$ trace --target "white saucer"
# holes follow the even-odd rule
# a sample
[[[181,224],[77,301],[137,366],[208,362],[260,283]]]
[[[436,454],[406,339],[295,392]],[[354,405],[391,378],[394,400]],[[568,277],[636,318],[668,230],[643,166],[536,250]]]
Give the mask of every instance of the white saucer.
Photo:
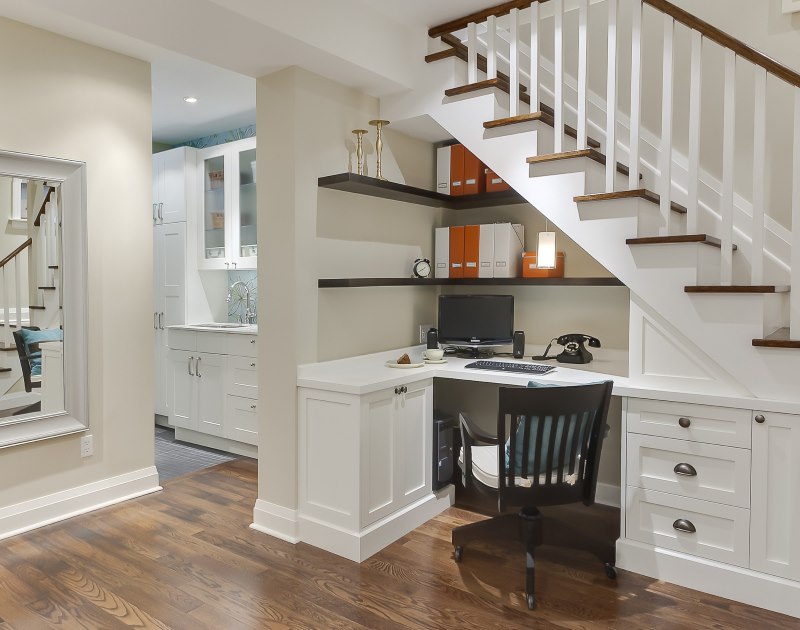
[[[422,362],[418,363],[403,364],[399,364],[394,361],[387,361],[385,365],[388,367],[404,369],[417,368],[421,367],[426,364]]]
[[[424,359],[424,363],[427,364],[444,364],[448,362],[447,359],[434,360],[428,359]]]

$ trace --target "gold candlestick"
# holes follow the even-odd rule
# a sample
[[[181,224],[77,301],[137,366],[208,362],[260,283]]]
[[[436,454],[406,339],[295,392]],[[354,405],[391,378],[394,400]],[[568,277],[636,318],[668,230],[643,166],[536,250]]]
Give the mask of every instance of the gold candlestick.
[[[363,158],[364,156],[362,139],[364,134],[368,133],[368,130],[360,129],[356,129],[351,132],[357,136],[357,175],[364,175],[364,165]]]
[[[383,142],[382,141],[382,127],[391,123],[387,120],[376,119],[369,121],[369,124],[376,127],[376,156],[377,160],[376,169],[376,179],[386,180],[382,175],[381,155]]]

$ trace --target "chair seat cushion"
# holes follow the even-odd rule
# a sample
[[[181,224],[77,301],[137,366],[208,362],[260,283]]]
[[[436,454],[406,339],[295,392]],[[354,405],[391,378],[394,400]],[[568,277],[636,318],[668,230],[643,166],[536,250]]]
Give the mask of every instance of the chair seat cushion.
[[[484,485],[495,489],[499,488],[498,476],[499,464],[497,446],[472,446],[472,470],[474,478]],[[530,487],[534,481],[530,478],[515,477],[515,485],[522,487]],[[563,483],[574,485],[577,481],[577,474],[569,475],[568,471],[564,471]],[[558,480],[558,470],[556,469],[551,474],[550,484],[556,484]],[[459,466],[464,470],[463,446],[459,454]],[[539,474],[539,484],[546,484],[546,474]]]
[[[63,330],[59,329],[31,330],[23,328],[19,330],[25,346],[25,354],[29,355],[30,369],[31,375],[41,375],[41,352],[32,352],[29,347],[40,342],[51,341],[58,341],[63,340]]]

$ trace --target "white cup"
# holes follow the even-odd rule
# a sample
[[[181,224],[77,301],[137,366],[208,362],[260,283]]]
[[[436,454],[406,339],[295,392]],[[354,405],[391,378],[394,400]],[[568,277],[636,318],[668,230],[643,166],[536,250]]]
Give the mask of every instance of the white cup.
[[[444,350],[440,349],[426,349],[424,353],[425,359],[433,361],[441,361],[443,358]]]

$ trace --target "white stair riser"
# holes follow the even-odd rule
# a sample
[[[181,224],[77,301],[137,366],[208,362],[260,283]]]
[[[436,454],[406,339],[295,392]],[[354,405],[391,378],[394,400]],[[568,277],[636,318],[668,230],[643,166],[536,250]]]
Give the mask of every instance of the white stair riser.
[[[586,177],[582,194],[587,195],[605,192],[605,166],[587,157],[566,159],[550,161],[530,164],[530,177],[539,177],[557,175],[569,173],[584,173]],[[617,171],[615,181],[615,190],[628,190],[628,178]],[[570,139],[574,145],[575,141]],[[572,149],[564,149],[567,151]]]
[[[584,202],[578,202],[578,212],[582,221],[590,220],[631,218],[635,219],[635,229],[631,232],[628,228],[621,225],[620,234],[624,239],[630,238],[651,236],[657,234],[663,222],[657,205],[649,201],[639,198],[625,198],[609,200]],[[686,220],[685,215],[677,214],[673,219],[672,229],[674,234],[681,234],[685,233]]]

